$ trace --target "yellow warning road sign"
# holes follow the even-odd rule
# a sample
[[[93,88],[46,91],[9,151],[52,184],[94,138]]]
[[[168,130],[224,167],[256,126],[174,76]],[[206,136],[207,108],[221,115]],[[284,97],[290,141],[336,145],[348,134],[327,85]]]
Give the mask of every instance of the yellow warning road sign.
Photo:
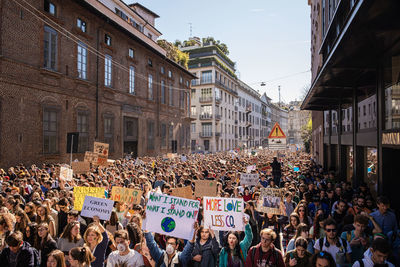
[[[270,133],[268,138],[286,138],[286,136],[281,128],[277,122],[276,122],[271,131],[271,133]]]

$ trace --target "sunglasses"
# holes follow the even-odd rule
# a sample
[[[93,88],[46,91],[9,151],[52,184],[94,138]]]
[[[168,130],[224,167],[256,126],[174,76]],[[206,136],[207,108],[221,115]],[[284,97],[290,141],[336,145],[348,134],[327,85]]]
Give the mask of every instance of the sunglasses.
[[[335,232],[338,230],[336,229],[327,229],[324,231],[329,232]]]

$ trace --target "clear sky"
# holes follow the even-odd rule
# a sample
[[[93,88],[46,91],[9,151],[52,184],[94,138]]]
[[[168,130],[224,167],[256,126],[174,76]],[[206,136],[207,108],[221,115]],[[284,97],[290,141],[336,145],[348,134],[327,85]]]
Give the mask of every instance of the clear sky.
[[[200,0],[196,1],[190,0],[145,0],[139,1],[123,0],[128,3],[138,2],[156,13],[161,17],[156,20],[156,28],[164,34],[159,38],[172,42],[178,39],[182,41],[190,37],[190,23],[192,23],[192,36],[203,37],[211,36],[227,45],[230,52],[229,57],[235,62],[240,79],[262,93],[266,92],[274,101],[278,101],[278,85],[281,85],[281,91],[282,101],[286,102],[300,98],[304,87],[309,86],[311,76],[310,72],[299,74],[298,73],[310,70],[310,8],[305,0]],[[259,86],[262,81],[266,81],[266,86]]]

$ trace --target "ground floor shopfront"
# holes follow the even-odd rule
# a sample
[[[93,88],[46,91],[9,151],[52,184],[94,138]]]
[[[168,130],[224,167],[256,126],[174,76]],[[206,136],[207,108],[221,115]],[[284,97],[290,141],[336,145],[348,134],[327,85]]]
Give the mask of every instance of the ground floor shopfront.
[[[377,1],[361,1],[350,11],[345,23],[338,26],[341,31],[330,40],[328,35],[321,47],[323,63],[302,105],[302,109],[312,110],[313,124],[313,137],[312,150],[315,158],[328,170],[335,171],[339,179],[353,182],[356,186],[365,181],[375,195],[384,194],[390,197],[392,205],[400,211],[400,195],[397,191],[400,187],[400,181],[397,170],[400,165],[400,22],[397,15],[400,5],[397,1],[386,0],[381,3]]]

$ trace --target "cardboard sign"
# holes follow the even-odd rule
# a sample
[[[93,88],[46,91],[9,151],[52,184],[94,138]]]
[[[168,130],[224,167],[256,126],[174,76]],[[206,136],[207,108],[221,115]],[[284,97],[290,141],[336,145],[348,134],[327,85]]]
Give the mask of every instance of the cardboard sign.
[[[71,165],[73,172],[77,174],[85,173],[90,171],[90,162],[80,161],[82,162],[72,162]]]
[[[93,151],[98,154],[98,159],[97,163],[100,165],[106,165],[107,163],[108,156],[109,150],[109,144],[98,142],[94,142],[94,147]]]
[[[60,179],[66,180],[67,181],[71,181],[73,176],[73,170],[69,168],[65,167],[60,167],[60,173],[59,175]]]
[[[282,189],[268,188],[262,188],[261,191],[259,199],[256,204],[256,207],[259,212],[264,212],[264,213],[280,215],[284,215],[283,210],[281,209],[283,202],[283,191]]]
[[[195,181],[195,195],[196,197],[211,196],[216,196],[217,194],[217,185],[216,181],[206,180],[199,180]]]
[[[98,198],[90,196],[86,196],[83,205],[81,213],[81,216],[92,218],[95,216],[98,216],[100,220],[109,220],[110,218],[113,207],[114,201],[108,199]]]
[[[243,231],[244,229],[243,221],[244,199],[228,198],[204,197],[203,201],[204,219],[204,224],[206,228],[211,228],[212,230],[231,231]]]
[[[253,174],[245,173],[241,173],[240,176],[240,184],[243,185],[257,185],[259,181],[259,174]]]
[[[80,186],[82,187],[74,187],[73,194],[74,192],[74,209],[79,211],[83,209],[82,208],[85,198],[85,196],[91,196],[100,198],[104,198],[105,196],[105,189],[102,187],[84,187]]]
[[[255,172],[256,169],[256,165],[249,165],[251,166],[247,166],[246,171],[247,169],[247,173],[252,173],[250,172],[254,170]]]
[[[189,199],[193,199],[193,194],[191,186],[187,186],[183,187],[173,188],[171,190],[171,195],[173,196],[185,198]]]
[[[200,201],[187,199],[150,192],[149,199],[146,208],[146,218],[143,222],[143,229],[161,234],[189,240],[193,238],[194,230],[193,225],[197,218],[199,210]]]
[[[98,158],[98,154],[94,152],[88,151],[86,151],[85,154],[84,158],[84,162],[88,162],[92,164],[96,164],[97,166]]]
[[[136,204],[140,204],[141,201],[142,191],[135,189],[113,186],[112,188],[111,195],[111,199],[115,201],[127,203],[132,204],[130,203]]]

